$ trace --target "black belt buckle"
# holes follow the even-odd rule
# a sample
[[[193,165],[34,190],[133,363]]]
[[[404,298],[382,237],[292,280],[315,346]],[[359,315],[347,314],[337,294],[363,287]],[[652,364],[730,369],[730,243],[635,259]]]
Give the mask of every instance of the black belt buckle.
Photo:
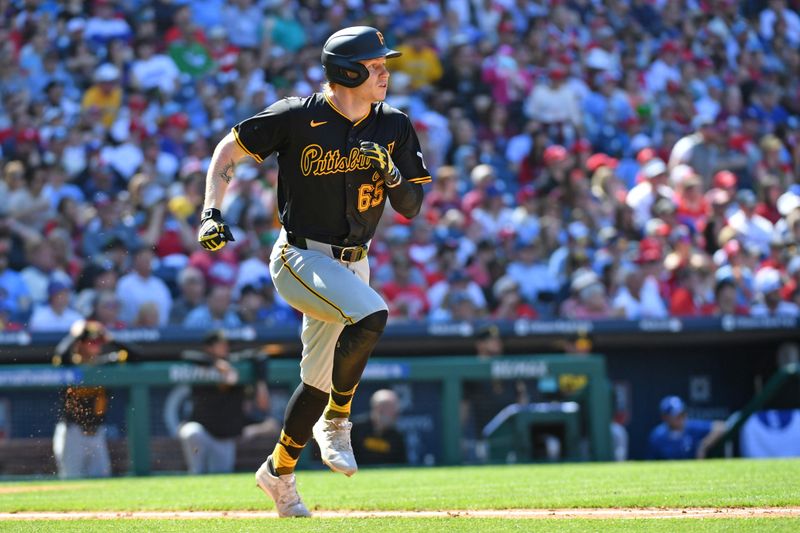
[[[367,252],[366,247],[367,246],[359,245],[358,246],[342,247],[339,250],[339,259],[344,262],[356,262],[361,260],[365,257]]]

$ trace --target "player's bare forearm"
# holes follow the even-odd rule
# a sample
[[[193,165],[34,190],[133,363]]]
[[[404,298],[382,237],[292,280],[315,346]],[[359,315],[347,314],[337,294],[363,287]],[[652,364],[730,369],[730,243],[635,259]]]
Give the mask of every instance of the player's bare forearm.
[[[424,191],[421,185],[402,180],[398,186],[387,189],[390,202],[393,208],[399,213],[409,219],[415,217],[419,212],[423,201]]]
[[[207,174],[206,181],[204,208],[220,208],[229,184],[232,179],[236,163],[244,157],[248,156],[236,141],[233,133],[229,132],[217,145],[212,156]]]
[[[699,444],[696,456],[699,460],[705,458],[708,450],[725,434],[727,427],[724,421],[714,421],[710,432]]]

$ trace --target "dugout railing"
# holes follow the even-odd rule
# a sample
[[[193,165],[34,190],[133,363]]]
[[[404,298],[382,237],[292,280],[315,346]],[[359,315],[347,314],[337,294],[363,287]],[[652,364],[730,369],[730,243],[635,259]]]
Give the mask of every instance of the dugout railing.
[[[709,456],[717,456],[730,455],[726,450],[734,441],[749,418],[762,409],[768,406],[773,399],[790,384],[794,384],[797,389],[800,379],[800,363],[790,363],[779,368],[767,382],[759,393],[739,411],[733,414],[726,422],[726,430],[708,451]],[[799,404],[793,407],[800,407]]]
[[[417,358],[398,358],[374,360],[368,364],[362,380],[389,385],[398,382],[434,382],[440,385],[440,406],[430,405],[431,409],[439,409],[441,416],[441,464],[455,465],[462,463],[461,446],[462,429],[459,414],[464,382],[497,379],[539,379],[581,376],[585,383],[581,394],[586,423],[589,446],[588,460],[610,460],[612,455],[609,427],[611,416],[610,390],[604,357],[597,355],[570,357],[561,355],[503,357],[482,360],[472,356]],[[201,367],[182,362],[147,362],[108,366],[53,367],[46,365],[0,365],[0,390],[52,389],[72,385],[101,386],[129,389],[126,428],[131,474],[147,476],[150,472],[150,391],[151,387],[221,382],[221,375],[214,368]],[[295,386],[299,381],[297,360],[273,358],[270,362],[270,383]],[[254,379],[251,366],[247,361],[235,363],[242,383],[251,383]]]

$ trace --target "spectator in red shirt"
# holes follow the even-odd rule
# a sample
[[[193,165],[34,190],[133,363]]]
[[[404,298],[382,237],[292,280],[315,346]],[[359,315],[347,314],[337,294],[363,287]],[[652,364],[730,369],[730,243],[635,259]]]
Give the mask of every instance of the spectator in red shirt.
[[[749,311],[747,307],[737,303],[737,289],[734,281],[730,278],[726,278],[717,282],[714,291],[715,301],[711,308],[711,314],[715,316],[735,315],[736,316],[745,316],[749,315]]]
[[[470,178],[473,188],[463,196],[461,207],[464,213],[469,217],[474,209],[483,203],[485,196],[485,191],[496,182],[496,177],[494,168],[486,164],[479,164],[473,168],[470,174]]]
[[[581,269],[573,275],[571,285],[572,296],[562,304],[561,315],[567,318],[576,319],[598,319],[609,318],[616,314],[622,316],[623,310],[614,310],[610,304],[605,287],[595,273],[587,269]]]
[[[391,262],[394,274],[394,280],[385,283],[382,287],[382,292],[386,298],[389,309],[390,320],[398,321],[413,320],[423,320],[428,313],[429,305],[425,289],[411,282],[412,263],[406,258],[394,257]]]
[[[539,183],[539,178],[545,168],[544,155],[549,139],[545,131],[541,129],[536,121],[531,121],[526,125],[526,129],[531,139],[531,145],[527,153],[516,166],[513,160],[510,165],[512,171],[516,170],[518,177],[517,181],[521,185],[530,185],[534,183]]]
[[[686,317],[710,315],[713,311],[713,304],[706,300],[708,295],[705,289],[705,282],[708,276],[708,271],[704,268],[701,256],[695,256],[686,266],[679,268],[676,274],[677,284],[670,298],[669,312],[671,316]]]
[[[640,240],[638,253],[635,262],[641,270],[648,283],[657,285],[660,293],[664,301],[668,303],[672,288],[664,272],[664,258],[663,253],[664,245],[661,240],[650,238]]]
[[[757,185],[762,185],[767,177],[772,177],[776,178],[784,189],[794,183],[795,178],[792,174],[791,165],[784,163],[781,159],[784,148],[782,141],[776,135],[770,134],[762,138],[760,144],[762,152],[762,159],[757,163],[755,171]]]
[[[781,290],[781,298],[787,301],[794,301],[797,303],[798,290],[800,287],[800,256],[794,256],[789,262],[786,271],[789,278]]]
[[[672,228],[676,227],[681,223],[678,219],[676,211],[677,207],[673,199],[662,197],[655,202],[652,208],[653,215],[664,222],[669,228],[668,235]]]
[[[192,19],[191,7],[186,4],[177,8],[173,17],[174,25],[167,30],[163,39],[164,43],[167,47],[175,41],[180,39],[196,41],[205,45],[207,40],[202,28],[196,25]]]
[[[23,324],[16,322],[12,319],[12,309],[6,302],[0,301],[0,331],[5,331],[9,332],[14,331],[21,331],[25,328]]]
[[[543,167],[536,180],[532,183],[537,190],[543,195],[547,195],[553,190],[564,186],[567,181],[567,176],[571,167],[571,162],[568,151],[562,145],[551,145],[544,149],[542,156]],[[528,163],[525,160],[523,164]]]
[[[725,190],[718,188],[714,188],[709,191],[706,196],[710,206],[708,215],[702,228],[697,229],[703,233],[706,252],[712,255],[719,249],[718,237],[719,233],[727,224],[727,220],[726,211],[731,199],[730,195]]]
[[[720,189],[726,192],[731,200],[735,197],[738,189],[738,177],[732,172],[728,170],[721,170],[714,175],[713,182],[714,188]]]
[[[781,214],[777,206],[778,199],[783,192],[777,179],[773,176],[766,176],[762,179],[759,191],[760,200],[755,209],[755,213],[765,218],[774,225],[781,219]]]
[[[439,168],[436,178],[432,183],[432,190],[425,195],[424,201],[428,211],[434,211],[436,220],[440,219],[449,209],[460,209],[461,203],[461,199],[458,189],[458,182],[456,168],[452,166],[443,166]]]
[[[784,239],[781,235],[775,234],[770,241],[769,255],[759,264],[753,266],[755,270],[758,270],[768,267],[776,269],[782,274],[786,273],[787,262],[789,258],[787,250],[785,246]]]
[[[703,195],[701,180],[698,175],[693,173],[685,177],[683,181],[677,186],[675,197],[675,201],[677,205],[676,214],[679,221],[696,229],[703,227],[709,211],[709,206],[707,201]]]
[[[235,70],[238,58],[239,48],[229,42],[226,29],[222,25],[217,25],[209,28],[209,39],[208,48],[212,58],[215,62],[217,66],[217,78],[219,82],[224,83],[232,81],[236,78],[237,74]]]
[[[502,320],[514,320],[522,318],[530,319],[534,319],[538,318],[538,314],[535,309],[528,304],[522,296],[519,284],[509,276],[503,276],[494,283],[493,290],[494,297],[497,304],[491,315],[493,319]]]

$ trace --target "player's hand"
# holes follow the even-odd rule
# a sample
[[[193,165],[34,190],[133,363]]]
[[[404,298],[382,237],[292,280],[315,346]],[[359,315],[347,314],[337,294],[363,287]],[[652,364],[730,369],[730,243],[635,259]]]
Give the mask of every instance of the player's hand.
[[[215,369],[221,374],[222,380],[225,383],[231,385],[236,384],[238,381],[239,375],[237,370],[227,361],[223,359],[218,359],[214,364]]]
[[[270,401],[270,397],[268,388],[265,382],[258,382],[256,386],[256,390],[255,399],[257,408],[262,411],[266,411],[269,409]]]
[[[401,176],[391,157],[388,150],[380,144],[370,141],[362,141],[360,145],[360,151],[364,156],[368,158],[371,164],[381,175],[384,179],[386,186],[391,188],[400,184]]]
[[[81,337],[85,333],[87,321],[83,319],[79,319],[72,324],[70,328],[70,335],[76,339]]]
[[[217,251],[224,247],[230,241],[235,241],[233,236],[229,227],[224,221],[219,210],[215,208],[204,209],[202,214],[201,223],[198,236],[199,243],[206,249],[212,251]]]

